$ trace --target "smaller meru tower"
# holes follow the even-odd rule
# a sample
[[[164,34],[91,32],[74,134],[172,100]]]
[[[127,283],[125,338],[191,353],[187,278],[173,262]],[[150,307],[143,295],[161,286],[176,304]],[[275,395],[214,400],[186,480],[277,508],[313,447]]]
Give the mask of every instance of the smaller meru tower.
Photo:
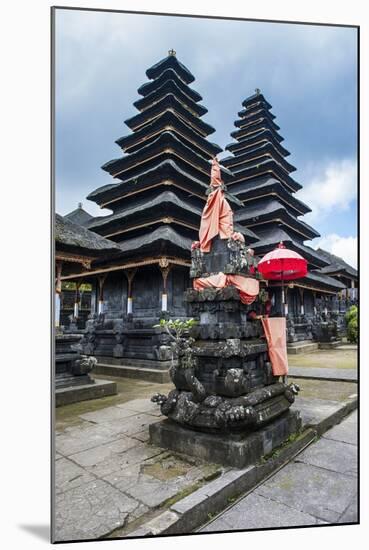
[[[234,141],[225,148],[233,154],[222,160],[222,164],[233,172],[234,177],[228,184],[229,191],[242,201],[244,207],[235,213],[235,220],[258,235],[258,239],[252,246],[259,257],[276,248],[281,241],[289,248],[301,254],[308,262],[308,274],[304,279],[294,282],[287,291],[289,321],[299,326],[295,332],[299,339],[311,339],[313,334],[307,318],[313,318],[316,313],[319,302],[333,296],[343,288],[342,284],[319,271],[327,265],[327,259],[304,243],[320,236],[317,231],[300,218],[312,210],[294,195],[303,187],[291,176],[297,169],[285,159],[291,154],[281,145],[284,139],[279,132],[280,128],[275,122],[275,116],[271,111],[272,106],[257,88],[255,93],[242,102],[243,109],[238,112],[238,118],[234,123],[236,130],[230,133]],[[273,282],[269,287],[274,303],[274,311],[281,311],[281,295],[279,282]]]

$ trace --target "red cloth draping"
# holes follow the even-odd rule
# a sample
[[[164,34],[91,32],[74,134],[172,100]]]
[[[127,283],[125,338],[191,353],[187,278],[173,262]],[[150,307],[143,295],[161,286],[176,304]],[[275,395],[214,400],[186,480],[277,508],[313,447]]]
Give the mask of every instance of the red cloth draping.
[[[209,252],[211,248],[211,240],[218,235],[222,239],[231,238],[233,231],[233,212],[227,200],[225,199],[223,190],[219,163],[216,158],[212,160],[211,177],[211,185],[214,189],[209,195],[205,206],[202,215],[199,233],[200,246],[201,252]]]
[[[193,285],[194,289],[199,290],[206,288],[223,288],[227,286],[235,286],[239,291],[240,299],[242,303],[247,304],[253,303],[258,295],[259,291],[259,281],[251,278],[238,275],[228,274],[220,273],[207,277],[193,279]]]
[[[271,362],[273,375],[276,376],[283,376],[288,374],[288,364],[286,338],[286,318],[282,317],[275,317],[271,318],[263,318],[262,323],[268,345],[269,354]]]

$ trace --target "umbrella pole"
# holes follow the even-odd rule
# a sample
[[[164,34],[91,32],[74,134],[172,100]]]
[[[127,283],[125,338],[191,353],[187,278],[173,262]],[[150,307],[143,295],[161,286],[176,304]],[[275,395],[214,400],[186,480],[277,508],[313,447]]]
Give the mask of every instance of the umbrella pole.
[[[283,258],[282,260],[281,282],[282,294],[282,303],[283,317],[286,317],[285,298],[284,286],[283,269]],[[282,381],[284,384],[288,384],[288,375],[283,375],[282,377]]]

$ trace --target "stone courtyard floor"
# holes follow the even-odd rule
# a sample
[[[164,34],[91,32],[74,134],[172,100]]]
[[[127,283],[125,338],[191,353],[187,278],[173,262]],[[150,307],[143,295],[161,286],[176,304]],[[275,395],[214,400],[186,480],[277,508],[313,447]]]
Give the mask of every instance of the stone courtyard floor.
[[[126,537],[158,518],[173,513],[169,510],[175,503],[222,477],[227,469],[215,464],[204,463],[188,456],[176,454],[149,444],[149,425],[162,419],[158,406],[150,402],[150,397],[157,392],[166,393],[172,388],[172,384],[158,384],[126,378],[110,378],[118,383],[118,395],[56,408],[55,442],[56,450],[55,475],[55,541]],[[337,428],[339,434],[344,431],[343,435],[326,435],[278,473],[277,486],[271,479],[265,483],[264,492],[258,487],[249,497],[254,499],[256,508],[263,514],[262,506],[257,507],[257,502],[267,502],[266,510],[279,506],[278,513],[294,521],[307,522],[305,515],[317,518],[317,522],[344,521],[344,517],[353,517],[354,499],[353,481],[356,476],[353,465],[355,442],[344,440],[352,436],[354,416]],[[342,382],[314,379],[298,379],[301,391],[294,407],[300,408],[305,425],[317,415],[322,419],[357,394],[356,382]],[[288,504],[288,485],[291,491],[294,483],[305,489],[299,493],[301,498],[306,494],[307,503],[317,498],[317,507],[303,508],[292,511]],[[318,351],[322,362],[336,368],[342,350]],[[314,483],[306,484],[306,476],[311,475],[321,493],[319,498],[308,493]],[[343,502],[342,491],[350,500],[344,510],[341,504],[334,505],[334,497]],[[355,350],[345,350],[352,353],[350,368],[355,368]],[[325,498],[330,500],[329,511],[322,513]],[[312,357],[312,353],[296,357],[298,361]],[[283,472],[290,467],[290,473],[283,482]],[[253,519],[250,525],[258,525],[264,520]],[[342,453],[347,451],[349,459],[341,461]],[[339,471],[340,460],[344,465],[346,471]],[[293,472],[293,484],[287,480]],[[336,362],[327,358],[336,355]],[[330,470],[326,461],[333,461]],[[283,496],[279,484],[286,491]],[[219,518],[228,524],[230,520]]]
[[[316,525],[331,523],[356,523],[358,518],[357,443],[357,412],[355,411],[339,424],[326,432],[321,439],[299,454],[294,460],[204,527],[199,531],[209,533],[219,531],[225,531]]]

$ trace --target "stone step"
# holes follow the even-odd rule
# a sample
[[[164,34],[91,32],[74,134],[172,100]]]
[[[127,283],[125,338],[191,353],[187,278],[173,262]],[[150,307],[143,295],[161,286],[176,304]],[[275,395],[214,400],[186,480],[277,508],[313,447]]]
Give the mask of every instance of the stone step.
[[[94,383],[90,384],[75,386],[71,386],[63,388],[59,388],[55,390],[55,406],[58,407],[82,401],[100,398],[117,394],[117,383],[112,381],[99,379],[94,381]]]
[[[326,342],[320,342],[319,345],[319,349],[327,350],[331,349],[335,349],[342,345],[342,341],[340,340],[336,340],[338,341]]]
[[[137,367],[126,365],[115,365],[103,363],[98,363],[93,370],[94,373],[110,376],[132,378],[144,380],[157,383],[169,383],[170,381],[169,370],[162,370],[144,367]]]
[[[287,345],[287,350],[288,354],[296,354],[307,353],[315,351],[319,348],[319,344],[317,342],[307,341],[299,341],[301,342],[292,343]]]

